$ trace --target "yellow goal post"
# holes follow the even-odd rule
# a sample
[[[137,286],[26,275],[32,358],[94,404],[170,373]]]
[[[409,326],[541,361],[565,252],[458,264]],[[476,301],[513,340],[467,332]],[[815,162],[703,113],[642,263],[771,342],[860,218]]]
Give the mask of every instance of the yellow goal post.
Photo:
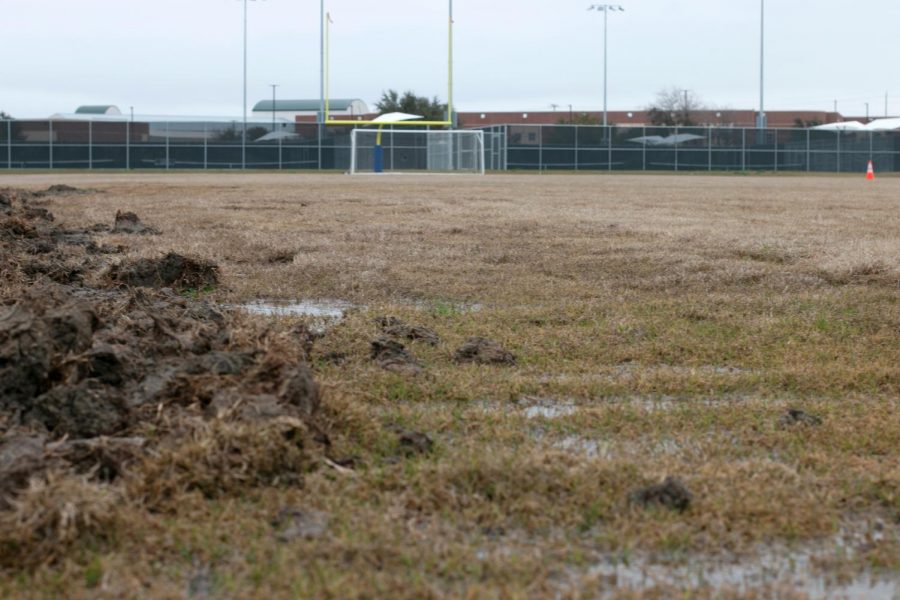
[[[331,75],[330,60],[330,28],[332,21],[329,12],[325,16],[325,112],[323,124],[327,126],[352,126],[357,127],[371,125],[381,128],[385,126],[406,127],[453,127],[453,87],[454,83],[453,68],[454,33],[453,0],[448,0],[448,82],[447,119],[442,121],[422,120],[387,121],[365,120],[332,119],[330,113],[330,79]]]

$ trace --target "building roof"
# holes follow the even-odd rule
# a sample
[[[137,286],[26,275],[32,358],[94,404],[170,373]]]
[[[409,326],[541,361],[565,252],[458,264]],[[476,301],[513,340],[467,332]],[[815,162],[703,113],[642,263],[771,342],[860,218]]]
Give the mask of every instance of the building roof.
[[[85,105],[77,108],[75,112],[77,114],[84,114],[103,115],[110,114],[117,115],[121,114],[120,110],[115,105]]]
[[[276,100],[274,104],[276,112],[314,112],[319,110],[320,106],[320,99],[286,99],[284,100]],[[363,101],[356,99],[329,99],[329,110],[342,111],[350,110],[352,104]],[[273,100],[264,100],[257,103],[253,108],[253,112],[269,112],[273,111]]]

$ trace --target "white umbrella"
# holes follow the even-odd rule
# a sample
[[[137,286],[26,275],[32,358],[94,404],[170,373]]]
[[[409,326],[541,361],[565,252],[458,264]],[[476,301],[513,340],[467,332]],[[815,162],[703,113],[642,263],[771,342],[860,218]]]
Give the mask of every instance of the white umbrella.
[[[421,116],[398,112],[393,112],[381,115],[372,121],[376,123],[388,123],[420,119],[424,118]]]

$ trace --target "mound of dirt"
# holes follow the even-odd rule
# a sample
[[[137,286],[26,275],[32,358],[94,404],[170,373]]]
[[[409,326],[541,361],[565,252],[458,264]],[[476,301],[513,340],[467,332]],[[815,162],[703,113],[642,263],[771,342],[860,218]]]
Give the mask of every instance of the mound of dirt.
[[[330,419],[324,414],[319,389],[307,362],[317,336],[301,325],[283,331],[239,314],[224,314],[205,302],[187,299],[168,289],[214,285],[219,281],[216,265],[171,253],[160,259],[127,260],[109,267],[89,231],[63,229],[47,218],[49,214],[28,205],[33,193],[3,190],[0,203],[0,376],[0,566],[22,567],[54,559],[66,546],[57,540],[59,522],[45,523],[31,511],[59,505],[58,494],[68,490],[84,501],[84,510],[108,513],[111,499],[158,511],[174,509],[182,493],[193,490],[208,496],[238,494],[255,485],[296,484],[328,455]],[[96,521],[74,524],[65,539],[76,540],[80,531],[97,535]],[[90,282],[117,284],[111,288],[93,286]]]
[[[822,425],[823,421],[820,417],[808,413],[799,409],[789,408],[779,419],[778,425],[782,428],[788,428],[799,425],[814,427]]]
[[[629,502],[633,504],[644,508],[661,507],[680,512],[687,510],[693,500],[693,496],[683,483],[677,478],[669,476],[663,482],[633,491],[629,496]]]
[[[490,364],[505,365],[516,365],[516,356],[503,348],[496,341],[481,337],[471,337],[454,353],[454,359],[460,363]]]
[[[127,212],[117,211],[112,232],[122,234],[157,235],[161,232],[154,228],[144,225],[138,215],[132,212]]]
[[[412,326],[395,317],[381,317],[375,320],[382,332],[388,336],[413,341],[422,341],[430,345],[437,346],[440,342],[440,338],[436,332],[423,326]]]
[[[404,345],[390,338],[383,336],[375,339],[371,343],[371,358],[382,368],[386,370],[398,373],[412,375],[418,375],[423,371],[422,367],[410,352],[406,350]]]
[[[219,279],[219,270],[217,265],[205,261],[189,258],[171,251],[162,258],[152,259],[142,258],[128,261],[112,266],[106,276],[114,284],[136,287],[188,289],[201,289],[205,287],[218,285]]]

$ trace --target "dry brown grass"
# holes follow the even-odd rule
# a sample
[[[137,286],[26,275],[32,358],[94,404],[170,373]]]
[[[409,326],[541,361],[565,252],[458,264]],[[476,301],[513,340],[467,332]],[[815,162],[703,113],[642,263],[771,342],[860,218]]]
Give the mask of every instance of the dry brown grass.
[[[274,460],[291,460],[282,447],[259,447],[252,435],[227,436],[231,445],[244,443],[248,454],[208,451],[218,438],[206,431],[195,448],[212,477],[198,493],[191,447],[157,462],[167,512],[137,518],[111,542],[84,548],[69,561],[0,586],[0,592],[20,593],[30,585],[52,596],[64,578],[86,582],[65,589],[70,596],[90,596],[98,585],[109,595],[173,595],[205,582],[222,597],[590,597],[604,593],[626,597],[665,597],[688,588],[698,597],[754,597],[766,592],[804,598],[807,590],[785,575],[762,577],[749,587],[664,581],[632,591],[596,570],[604,562],[707,565],[737,558],[754,570],[754,557],[775,552],[787,563],[801,551],[814,554],[819,570],[836,579],[869,570],[895,583],[900,565],[900,301],[900,179],[787,177],[539,176],[350,178],[334,175],[254,174],[7,176],[0,184],[39,187],[61,182],[105,191],[58,200],[49,207],[67,224],[110,223],[116,210],[130,210],[164,233],[159,237],[105,236],[104,243],[128,245],[133,255],[156,256],[172,250],[216,261],[224,284],[208,296],[227,304],[254,299],[334,298],[361,305],[318,341],[312,356],[336,437],[329,455],[353,457],[352,469],[331,465],[304,477],[302,489],[266,488],[239,497],[207,493],[221,485],[235,487]],[[426,371],[417,377],[387,373],[369,360],[369,341],[379,333],[375,317],[389,314],[437,330],[441,345],[407,344]],[[626,502],[629,490],[677,474],[694,494],[695,502],[684,515],[635,509]],[[285,506],[326,512],[331,523],[323,537],[279,542],[268,522]],[[470,336],[495,338],[518,357],[516,366],[456,365],[452,352]],[[437,441],[433,453],[406,458],[394,433],[397,426],[427,432]],[[821,416],[822,426],[784,426],[780,419],[790,406]],[[325,359],[334,353],[345,355],[341,364]]]

